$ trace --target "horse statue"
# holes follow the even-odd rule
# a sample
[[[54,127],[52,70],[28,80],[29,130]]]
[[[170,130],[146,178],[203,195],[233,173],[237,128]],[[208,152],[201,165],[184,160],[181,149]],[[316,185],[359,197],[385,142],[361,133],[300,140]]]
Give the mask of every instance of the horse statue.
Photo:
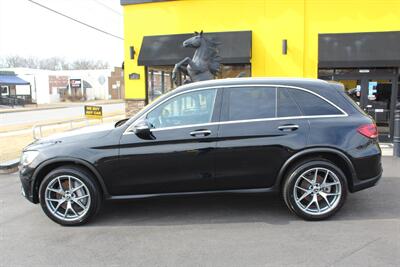
[[[188,57],[177,63],[174,68],[172,74],[172,78],[176,85],[180,86],[180,74],[181,72],[190,77],[183,82],[185,84],[187,83],[201,81],[214,79],[214,77],[220,69],[220,63],[221,59],[218,54],[217,46],[221,44],[213,40],[204,36],[202,30],[200,33],[196,32],[194,36],[188,39],[183,42],[183,47],[195,48],[196,50],[192,59]]]

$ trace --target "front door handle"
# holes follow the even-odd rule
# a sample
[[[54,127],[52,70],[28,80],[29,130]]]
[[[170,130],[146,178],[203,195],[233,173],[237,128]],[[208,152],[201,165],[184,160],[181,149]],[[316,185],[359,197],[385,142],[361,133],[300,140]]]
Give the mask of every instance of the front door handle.
[[[283,125],[278,127],[279,130],[284,131],[294,131],[298,129],[299,127],[299,125],[293,124],[289,124],[287,125]]]
[[[211,131],[209,130],[198,130],[190,132],[190,135],[193,136],[198,136],[200,135],[207,136],[211,134]]]

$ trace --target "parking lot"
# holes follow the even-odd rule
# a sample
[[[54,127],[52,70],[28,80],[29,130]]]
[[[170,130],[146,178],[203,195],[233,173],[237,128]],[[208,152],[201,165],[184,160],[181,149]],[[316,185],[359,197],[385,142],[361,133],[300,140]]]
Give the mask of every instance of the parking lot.
[[[384,160],[384,177],[376,187],[355,194],[351,194],[342,210],[330,220],[318,222],[306,222],[290,214],[278,195],[250,194],[235,194],[223,195],[170,197],[106,203],[101,213],[90,223],[81,227],[62,227],[49,220],[38,205],[34,205],[23,199],[19,194],[20,186],[17,174],[0,175],[0,266],[118,266],[122,265],[137,266],[278,266],[286,265],[307,266],[400,266],[400,162],[386,156]]]

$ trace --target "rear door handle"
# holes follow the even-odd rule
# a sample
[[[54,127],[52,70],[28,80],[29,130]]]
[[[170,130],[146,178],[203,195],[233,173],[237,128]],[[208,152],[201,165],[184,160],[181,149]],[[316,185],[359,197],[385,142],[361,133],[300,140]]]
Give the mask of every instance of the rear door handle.
[[[279,130],[284,131],[294,131],[298,129],[299,127],[299,125],[294,124],[291,124],[287,125],[283,125],[278,127]]]
[[[209,130],[198,130],[190,132],[190,135],[193,136],[198,136],[200,135],[207,136],[211,134],[211,131]]]

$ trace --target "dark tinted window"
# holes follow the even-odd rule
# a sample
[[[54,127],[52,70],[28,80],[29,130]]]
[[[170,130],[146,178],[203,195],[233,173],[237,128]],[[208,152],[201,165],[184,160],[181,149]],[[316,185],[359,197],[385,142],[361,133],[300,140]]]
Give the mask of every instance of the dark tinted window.
[[[342,112],[321,98],[311,93],[297,89],[288,89],[292,97],[297,103],[302,111],[303,115],[307,116],[318,115],[333,115],[342,114]]]
[[[289,95],[288,89],[284,88],[278,88],[277,91],[277,97],[278,97],[277,101],[278,105],[277,110],[277,115],[278,117],[282,117],[301,116],[302,115],[300,110],[298,106],[290,94]]]
[[[228,106],[227,111],[227,120],[244,120],[249,119],[272,118],[276,117],[276,88],[268,87],[241,87],[239,88],[231,88],[226,90],[226,94]]]

